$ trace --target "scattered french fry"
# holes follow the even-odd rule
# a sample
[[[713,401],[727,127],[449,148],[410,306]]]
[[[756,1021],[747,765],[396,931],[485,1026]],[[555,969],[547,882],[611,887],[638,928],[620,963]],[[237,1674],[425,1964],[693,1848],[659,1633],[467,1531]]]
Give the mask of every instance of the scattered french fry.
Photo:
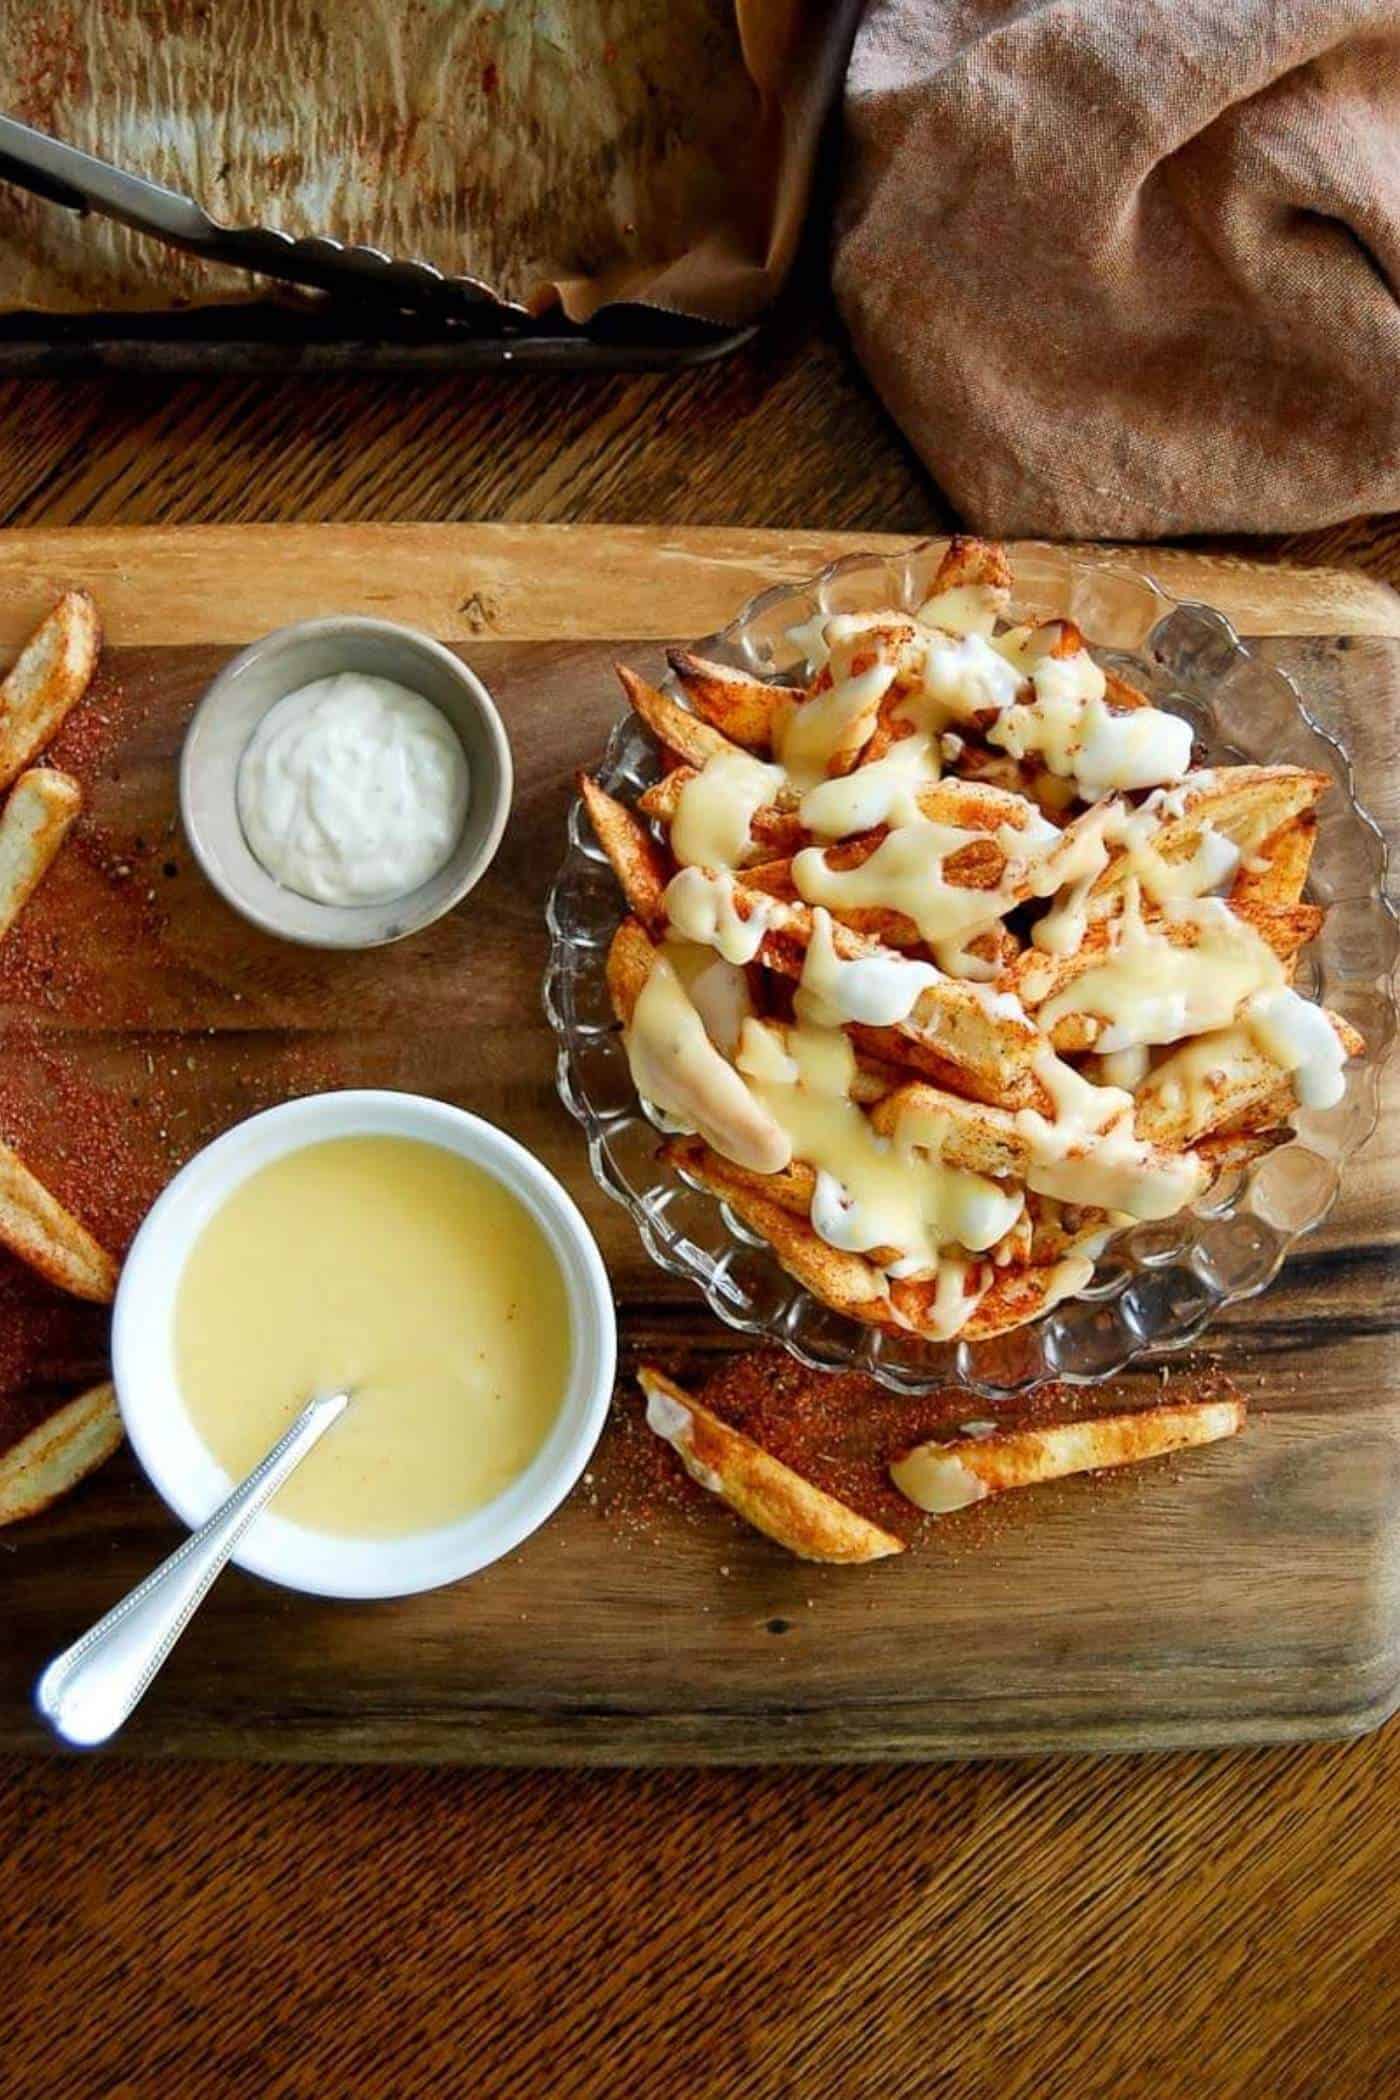
[[[114,1387],[108,1382],[88,1389],[57,1409],[0,1456],[0,1527],[34,1515],[57,1501],[110,1457],[122,1441],[123,1430]]]
[[[731,1428],[655,1367],[643,1365],[637,1375],[647,1401],[647,1425],[673,1447],[689,1475],[722,1500],[752,1526],[801,1559],[832,1564],[865,1563],[904,1551],[903,1542],[800,1476],[745,1435]]]
[[[81,1222],[57,1201],[11,1148],[0,1143],[0,1243],[53,1284],[77,1297],[99,1303],[110,1302],[114,1295],[118,1271],[116,1263]]]
[[[919,1445],[891,1464],[890,1475],[899,1491],[928,1514],[943,1515],[1002,1492],[1056,1478],[1128,1464],[1229,1437],[1244,1428],[1245,1402],[1228,1399],[1169,1404],[1139,1412],[1086,1418],[1045,1427]]]
[[[86,591],[72,589],[64,594],[30,637],[0,686],[0,788],[7,786],[52,739],[70,711],[83,696],[95,670],[101,642],[101,627],[95,603]]]
[[[33,768],[20,776],[0,813],[0,939],[6,934],[49,868],[81,807],[82,797],[78,783],[65,773],[49,768]]]

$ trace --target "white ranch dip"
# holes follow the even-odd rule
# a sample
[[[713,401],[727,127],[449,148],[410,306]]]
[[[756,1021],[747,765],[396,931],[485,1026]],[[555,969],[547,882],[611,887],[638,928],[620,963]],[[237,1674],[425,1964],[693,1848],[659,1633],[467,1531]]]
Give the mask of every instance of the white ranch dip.
[[[460,838],[468,802],[468,769],[460,741],[445,715],[419,695],[390,679],[349,671],[311,682],[285,696],[264,717],[242,757],[237,780],[238,813],[249,848],[268,873],[283,886],[317,902],[347,907],[392,901],[415,890],[445,866]]]

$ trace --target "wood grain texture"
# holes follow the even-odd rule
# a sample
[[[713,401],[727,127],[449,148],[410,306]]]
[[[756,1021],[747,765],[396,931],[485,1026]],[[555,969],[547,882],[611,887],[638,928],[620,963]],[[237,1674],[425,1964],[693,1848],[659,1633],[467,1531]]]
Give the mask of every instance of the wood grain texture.
[[[301,2100],[327,2094],[429,2100],[465,2090],[486,2100],[613,2100],[620,2093],[681,2100],[1033,2100],[1378,2100],[1392,2091],[1400,2041],[1391,1809],[1397,1768],[1394,1730],[1360,1745],[1302,1750],[924,1769],[589,1775],[35,1765],[14,1770],[0,1813],[6,1844],[7,1928],[17,1952],[0,2005],[5,2071],[15,2094]]]
[[[122,1740],[126,1753],[573,1763],[933,1756],[1271,1739],[1366,1729],[1400,1698],[1400,1409],[1395,1400],[1400,1312],[1391,1265],[1400,1131],[1391,1123],[1351,1167],[1341,1203],[1273,1290],[1224,1321],[1213,1347],[1258,1407],[1249,1435],[1205,1458],[1013,1500],[989,1540],[975,1512],[896,1565],[850,1571],[797,1564],[714,1506],[630,1519],[626,1473],[637,1404],[629,1388],[580,1495],[526,1547],[466,1585],[360,1612],[303,1599],[289,1610],[251,1577],[228,1575]],[[624,1369],[646,1350],[697,1363],[737,1346],[688,1287],[656,1273],[625,1214],[594,1188],[580,1134],[555,1098],[553,1038],[540,1009],[546,888],[561,855],[573,770],[599,751],[622,704],[610,662],[620,650],[655,675],[660,651],[621,640],[477,641],[465,651],[497,696],[516,757],[515,811],[496,863],[467,906],[415,939],[370,955],[315,954],[248,929],[203,881],[177,833],[176,766],[185,723],[229,645],[110,649],[93,711],[102,732],[82,828],[0,960],[0,1021],[22,1048],[0,1079],[0,1123],[23,1130],[31,1163],[79,1213],[111,1199],[106,1159],[83,1160],[86,1118],[71,1089],[126,1103],[151,1190],[204,1142],[263,1102],[331,1085],[388,1085],[442,1096],[501,1122],[564,1179],[596,1231],[620,1307]],[[41,1745],[23,1694],[41,1662],[163,1551],[172,1527],[127,1460],[11,1539],[24,1602],[0,1662],[0,1746]],[[1400,644],[1270,643],[1296,669],[1330,650],[1318,708],[1338,713],[1364,769],[1391,749],[1378,680],[1396,678]],[[179,605],[223,607],[275,568],[315,569],[317,527],[275,556],[278,530],[197,535],[172,563]],[[544,541],[535,574],[556,603],[577,592],[576,560],[595,561],[592,535]],[[58,1355],[75,1359],[93,1322],[76,1308]],[[376,604],[397,612],[392,563],[374,566]],[[139,561],[156,598],[168,563],[159,547]],[[688,578],[702,558],[678,535],[674,560]],[[1373,672],[1361,706],[1347,684],[1352,666]],[[1128,1401],[1155,1387],[1155,1371],[1119,1388]],[[22,566],[31,536],[15,534],[8,558]],[[1326,1385],[1305,1375],[1327,1348]]]
[[[402,619],[449,641],[698,638],[727,623],[751,596],[778,584],[800,581],[831,561],[873,550],[895,553],[913,544],[909,535],[682,527],[406,523],[32,531],[0,538],[0,643],[17,644],[58,590],[79,579],[100,599],[108,639],[122,643],[243,642],[293,620],[352,610]],[[1203,599],[1227,614],[1243,635],[1400,637],[1400,595],[1353,570],[1294,570],[1172,547],[1083,549],[1086,558],[1145,568],[1174,596]]]
[[[168,1766],[8,1759],[0,1768],[0,1936],[8,1956],[0,2010],[0,2080],[16,2093],[323,2095],[327,2090],[433,2099],[468,2077],[484,2100],[634,2091],[690,2099],[1035,2100],[1050,2092],[1085,2100],[1369,2100],[1391,2088],[1400,2054],[1400,1915],[1389,1808],[1400,1785],[1400,1726],[1355,1743],[1189,1755],[869,1769],[605,1774]],[[737,359],[683,376],[581,380],[171,382],[151,375],[0,386],[0,519],[42,525],[353,519],[595,519],[929,533],[954,520],[860,380],[809,277],[779,325]],[[1362,568],[1400,585],[1400,519],[1372,519],[1233,552]],[[1311,1341],[1310,1317],[1333,1305],[1325,1267],[1284,1331],[1261,1336],[1255,1369]],[[93,1551],[79,1522],[65,1550]]]

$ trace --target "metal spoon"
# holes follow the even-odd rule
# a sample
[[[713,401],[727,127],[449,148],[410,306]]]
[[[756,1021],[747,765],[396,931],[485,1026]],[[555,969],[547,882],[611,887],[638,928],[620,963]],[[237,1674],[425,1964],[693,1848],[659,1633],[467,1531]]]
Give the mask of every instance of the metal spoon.
[[[347,1406],[351,1394],[342,1391],[312,1400],[263,1459],[207,1522],[91,1629],[49,1664],[35,1685],[37,1709],[61,1737],[73,1745],[90,1748],[112,1737],[141,1700],[213,1583],[253,1520]]]

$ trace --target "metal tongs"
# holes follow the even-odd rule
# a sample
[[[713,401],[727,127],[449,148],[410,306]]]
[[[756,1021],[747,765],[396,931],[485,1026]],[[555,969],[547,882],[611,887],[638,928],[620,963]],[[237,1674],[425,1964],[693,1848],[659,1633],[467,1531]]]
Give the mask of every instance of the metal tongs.
[[[467,275],[448,276],[426,261],[392,257],[373,247],[344,244],[328,236],[295,237],[275,228],[221,226],[191,198],[116,167],[7,116],[0,116],[0,177],[80,214],[93,211],[195,256],[343,298],[370,295],[400,311],[427,312],[443,320],[487,312],[527,318],[527,309],[500,300],[483,282]]]

